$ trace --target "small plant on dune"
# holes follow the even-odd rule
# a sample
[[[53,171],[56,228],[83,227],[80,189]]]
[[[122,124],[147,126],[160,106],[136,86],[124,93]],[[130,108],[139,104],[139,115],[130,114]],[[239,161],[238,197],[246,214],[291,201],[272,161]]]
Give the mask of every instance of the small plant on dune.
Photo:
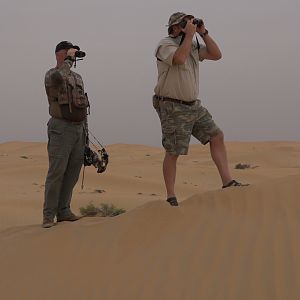
[[[124,209],[115,207],[113,204],[101,204],[100,209],[100,213],[102,217],[107,217],[107,216],[111,217],[116,216],[118,215],[127,212]]]
[[[86,207],[81,207],[80,210],[81,215],[86,216],[92,216],[109,217],[113,217],[121,214],[127,212],[124,209],[115,207],[113,204],[107,204],[103,203],[99,206],[101,207],[96,207],[93,203],[89,203]]]
[[[246,169],[251,167],[251,165],[250,164],[246,164],[238,163],[237,165],[236,163],[235,169]]]
[[[90,203],[85,207],[80,207],[80,211],[81,215],[86,216],[94,216],[98,214],[99,213],[99,209],[92,203]]]

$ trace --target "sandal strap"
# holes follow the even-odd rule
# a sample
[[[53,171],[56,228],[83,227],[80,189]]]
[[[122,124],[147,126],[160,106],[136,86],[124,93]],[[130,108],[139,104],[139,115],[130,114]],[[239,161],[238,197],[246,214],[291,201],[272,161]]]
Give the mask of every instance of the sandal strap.
[[[171,206],[178,206],[177,198],[175,197],[171,197],[167,199],[167,202],[169,202]]]
[[[247,186],[250,184],[245,184],[238,182],[235,180],[231,180],[231,181],[222,187],[223,188],[225,188],[235,186]]]

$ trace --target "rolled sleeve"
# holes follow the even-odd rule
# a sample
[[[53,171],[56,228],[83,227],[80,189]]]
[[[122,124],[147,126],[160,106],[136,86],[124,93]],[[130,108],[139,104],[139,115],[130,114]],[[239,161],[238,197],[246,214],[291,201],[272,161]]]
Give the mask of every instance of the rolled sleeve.
[[[157,58],[169,65],[172,66],[173,62],[173,58],[176,51],[178,47],[177,47],[173,45],[162,45],[157,49],[156,56]]]

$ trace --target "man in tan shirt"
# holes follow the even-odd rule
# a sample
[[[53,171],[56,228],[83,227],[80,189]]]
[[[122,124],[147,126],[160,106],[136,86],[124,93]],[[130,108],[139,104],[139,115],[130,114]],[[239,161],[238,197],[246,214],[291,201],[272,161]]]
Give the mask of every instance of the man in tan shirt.
[[[203,144],[209,143],[212,158],[218,169],[224,188],[232,186],[239,186],[246,185],[238,182],[232,178],[229,170],[223,133],[220,128],[216,125],[210,113],[201,104],[200,100],[197,99],[199,92],[199,61],[207,60],[219,60],[222,56],[221,52],[217,44],[209,34],[202,20],[196,19],[192,16],[178,11],[170,16],[168,24],[168,30],[169,36],[160,41],[155,53],[157,59],[158,77],[157,85],[154,90],[153,105],[157,112],[160,118],[162,130],[162,143],[166,151],[163,166],[163,171],[167,194],[167,200],[173,207],[178,205],[175,193],[176,163],[179,155],[187,155],[191,134]],[[200,35],[204,43],[200,45],[196,33]]]

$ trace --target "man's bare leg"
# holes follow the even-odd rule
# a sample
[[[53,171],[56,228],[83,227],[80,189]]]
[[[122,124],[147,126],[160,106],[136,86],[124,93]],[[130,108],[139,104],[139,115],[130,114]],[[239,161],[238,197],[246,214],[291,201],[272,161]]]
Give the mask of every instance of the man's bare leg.
[[[170,197],[175,197],[175,189],[176,169],[176,165],[178,157],[178,155],[174,155],[167,152],[166,151],[165,156],[163,163],[163,175],[164,177],[167,194],[167,195],[168,200]]]
[[[231,181],[232,181],[232,178],[230,174],[228,163],[226,149],[224,141],[224,137],[223,133],[220,133],[212,138],[210,142],[210,150],[212,158],[217,167],[218,170],[223,184],[223,186],[227,184]]]

